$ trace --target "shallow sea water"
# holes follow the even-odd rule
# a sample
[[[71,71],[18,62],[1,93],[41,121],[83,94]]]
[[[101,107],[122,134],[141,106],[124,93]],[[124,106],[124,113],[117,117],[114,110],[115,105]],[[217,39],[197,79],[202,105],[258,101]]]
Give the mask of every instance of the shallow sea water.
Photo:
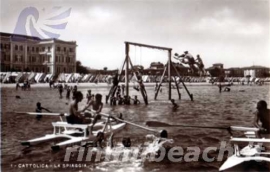
[[[41,144],[27,149],[20,145],[20,141],[31,139],[52,133],[53,129],[50,123],[59,119],[58,118],[49,116],[44,116],[41,121],[36,121],[35,116],[15,113],[16,112],[24,112],[35,111],[36,102],[41,102],[42,106],[47,108],[55,112],[68,112],[67,99],[59,99],[58,91],[55,89],[33,87],[31,91],[17,91],[13,88],[2,88],[1,95],[1,131],[2,171],[87,171],[91,170],[94,171],[218,171],[218,169],[227,157],[225,156],[222,161],[206,162],[200,159],[198,162],[170,162],[166,160],[159,162],[154,162],[135,160],[124,162],[120,161],[98,162],[82,162],[87,164],[87,168],[65,168],[39,168],[35,169],[31,168],[22,168],[14,167],[14,165],[30,163],[39,163],[52,164],[63,163],[65,151],[52,152],[50,148],[53,142]],[[168,91],[165,86],[162,91],[158,96],[158,100],[154,100],[154,87],[146,87],[149,100],[149,106],[144,105],[140,93],[131,88],[130,93],[131,97],[138,95],[141,105],[125,105],[111,106],[105,103],[105,96],[108,92],[109,88],[96,86],[87,88],[79,85],[79,89],[85,96],[88,89],[91,89],[93,94],[100,93],[103,95],[104,108],[103,112],[117,115],[120,111],[124,116],[124,119],[145,126],[146,121],[159,121],[171,124],[177,124],[207,126],[226,127],[234,125],[241,126],[253,126],[254,115],[256,104],[259,100],[266,100],[269,105],[270,101],[269,85],[259,86],[242,86],[236,85],[231,87],[231,91],[219,93],[217,86],[189,86],[188,89],[194,96],[194,101],[191,102],[185,90],[181,88],[182,99],[178,100],[176,89],[173,90],[172,95],[179,107],[176,111],[172,110],[172,106],[168,100]],[[228,141],[230,137],[227,131],[222,130],[172,127],[162,127],[157,130],[166,129],[168,132],[169,138],[174,140],[173,146],[180,146],[184,149],[193,146],[198,146],[202,150],[207,147],[212,146],[219,147],[221,141]],[[131,137],[132,145],[137,146],[145,143],[145,136],[153,133],[129,125],[122,131],[115,134],[115,140],[119,145],[122,137]],[[83,108],[86,102],[85,98],[80,104],[79,108]],[[218,152],[213,152],[210,156],[217,157]],[[16,94],[22,99],[15,99]]]

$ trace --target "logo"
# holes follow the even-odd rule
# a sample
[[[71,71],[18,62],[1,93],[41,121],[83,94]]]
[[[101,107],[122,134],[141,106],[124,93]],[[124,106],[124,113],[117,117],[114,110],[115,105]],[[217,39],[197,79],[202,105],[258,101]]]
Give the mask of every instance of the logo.
[[[61,33],[66,27],[68,23],[68,19],[70,15],[71,11],[71,8],[59,7],[54,7],[48,10],[44,8],[40,9],[33,7],[27,7],[22,10],[17,20],[17,22],[13,33],[16,34],[32,36],[38,37],[43,39],[50,38],[59,38],[61,34]]]

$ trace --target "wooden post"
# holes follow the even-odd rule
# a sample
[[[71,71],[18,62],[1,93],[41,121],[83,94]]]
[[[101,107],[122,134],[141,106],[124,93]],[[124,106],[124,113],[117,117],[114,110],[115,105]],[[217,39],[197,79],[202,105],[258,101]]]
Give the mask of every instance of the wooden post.
[[[129,44],[127,43],[125,43],[125,52],[126,56],[125,59],[126,57],[125,61],[126,65],[125,72],[125,84],[126,92],[126,96],[129,96],[129,72],[128,74],[129,66]]]
[[[164,70],[162,75],[157,89],[155,94],[155,98],[154,98],[156,101],[160,88],[162,83],[167,69],[168,68],[168,64],[166,64],[164,68]]]
[[[168,72],[169,86],[169,95],[168,99],[171,100],[171,50],[169,50],[168,53]]]
[[[180,77],[181,77],[179,73],[175,67],[176,66],[172,65],[175,71],[180,79],[180,81],[184,87],[186,91],[190,97],[191,101],[193,101],[193,94],[190,94],[190,93],[185,84]]]
[[[179,100],[181,99],[181,93],[180,93],[178,84],[176,80],[176,77],[174,75],[174,79],[177,91],[178,92]]]

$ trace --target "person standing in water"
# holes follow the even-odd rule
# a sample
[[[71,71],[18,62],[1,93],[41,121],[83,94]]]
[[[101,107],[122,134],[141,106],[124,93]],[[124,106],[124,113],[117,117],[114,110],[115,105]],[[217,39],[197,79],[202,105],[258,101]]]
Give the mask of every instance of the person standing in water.
[[[70,99],[70,95],[71,89],[68,85],[67,87],[66,98],[68,101]]]
[[[174,99],[171,99],[171,102],[173,106],[173,110],[176,110],[179,106],[176,104]]]
[[[74,99],[77,91],[77,86],[75,85],[72,90],[72,99]]]
[[[42,113],[42,110],[46,110],[46,111],[51,113],[51,111],[43,107],[42,107],[40,102],[37,102],[36,107],[36,112],[38,113]],[[37,115],[36,118],[38,120],[40,120],[42,117],[42,115]]]
[[[60,99],[62,99],[63,87],[62,83],[61,85],[60,83],[58,86],[59,96],[60,94]]]
[[[267,105],[266,101],[262,100],[260,100],[257,104],[257,110],[254,123],[255,127],[259,128],[260,129],[259,134],[263,137],[269,138],[270,136],[270,111],[267,107]]]

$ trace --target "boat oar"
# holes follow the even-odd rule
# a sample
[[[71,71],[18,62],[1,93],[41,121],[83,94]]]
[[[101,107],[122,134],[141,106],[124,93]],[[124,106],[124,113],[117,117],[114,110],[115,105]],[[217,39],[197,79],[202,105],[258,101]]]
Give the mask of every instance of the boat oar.
[[[41,115],[56,116],[61,116],[64,114],[62,113],[53,113],[45,112],[41,113],[37,112],[16,112],[14,113],[21,114],[36,115]]]
[[[147,121],[146,124],[147,126],[154,127],[182,127],[197,128],[215,129],[219,129],[226,130],[231,134],[231,127],[220,127],[204,126],[188,125],[180,125],[182,124],[172,125],[167,123],[156,121]]]
[[[101,113],[99,114],[107,117],[110,117],[118,121],[132,125],[136,127],[144,129],[148,131],[155,132],[159,133],[160,135],[160,137],[166,138],[167,136],[167,131],[165,130],[161,130],[161,131],[153,129],[139,125],[125,120],[112,116],[111,116],[107,114]]]

